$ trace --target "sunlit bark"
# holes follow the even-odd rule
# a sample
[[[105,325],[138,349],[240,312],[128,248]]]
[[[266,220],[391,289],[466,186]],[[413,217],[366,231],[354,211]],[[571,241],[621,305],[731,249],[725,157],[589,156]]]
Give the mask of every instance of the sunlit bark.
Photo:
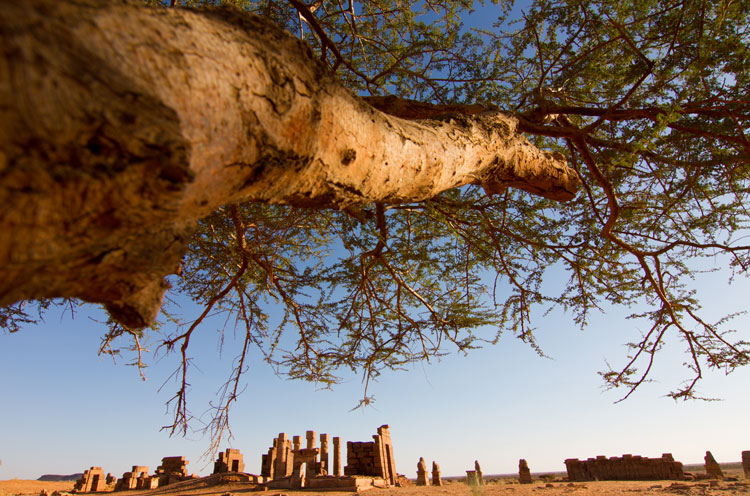
[[[579,179],[560,156],[537,150],[518,134],[516,120],[496,110],[471,116],[444,115],[438,120],[407,121],[378,112],[338,84],[312,56],[308,47],[281,30],[253,16],[226,9],[205,10],[153,9],[111,0],[0,0],[0,243],[0,305],[24,299],[69,296],[106,304],[113,316],[127,326],[144,326],[156,317],[166,285],[163,278],[177,269],[195,221],[223,205],[250,200],[306,207],[343,208],[353,204],[414,202],[465,184],[481,184],[490,195],[510,186],[558,200],[572,199]]]

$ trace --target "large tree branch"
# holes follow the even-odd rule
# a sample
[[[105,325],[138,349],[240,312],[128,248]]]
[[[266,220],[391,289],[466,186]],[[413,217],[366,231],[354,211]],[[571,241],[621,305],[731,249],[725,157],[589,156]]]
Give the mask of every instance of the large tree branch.
[[[534,149],[517,131],[517,120],[497,111],[440,120],[407,121],[378,112],[336,82],[302,42],[259,18],[231,9],[192,10],[147,8],[130,2],[107,0],[0,0],[0,205],[0,305],[23,299],[68,296],[105,303],[115,319],[133,328],[147,324],[156,317],[166,285],[162,278],[176,270],[196,220],[228,203],[255,201],[310,207],[339,208],[372,202],[391,203],[420,201],[450,189],[474,182],[492,194],[510,186],[558,200],[572,199],[579,179],[560,156]]]

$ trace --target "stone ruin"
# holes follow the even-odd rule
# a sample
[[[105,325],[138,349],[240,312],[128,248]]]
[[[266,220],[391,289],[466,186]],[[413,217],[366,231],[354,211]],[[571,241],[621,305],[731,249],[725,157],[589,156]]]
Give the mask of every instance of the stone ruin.
[[[441,477],[440,468],[438,464],[434,461],[433,460],[432,467],[432,485],[435,486],[442,486],[442,481]]]
[[[341,441],[339,437],[331,437],[327,434],[320,434],[320,448],[316,447],[316,431],[306,431],[306,446],[302,448],[302,436],[293,436],[290,441],[286,433],[280,433],[266,454],[262,454],[261,467],[261,477],[268,480],[267,486],[274,488],[331,488],[354,489],[380,484],[384,486],[396,486],[399,478],[395,471],[392,443],[388,424],[377,429],[378,434],[373,436],[374,442],[347,442],[347,464],[342,473],[341,460]],[[330,458],[329,445],[332,440],[332,462],[329,466]],[[354,476],[369,477],[373,479],[357,480]]]
[[[377,428],[378,434],[372,436],[374,440],[373,442],[347,442],[347,465],[344,469],[344,475],[368,475],[382,478],[390,485],[395,486],[398,478],[396,471],[391,438],[388,424]]]
[[[187,471],[187,464],[189,463],[184,456],[172,456],[162,458],[162,464],[155,469],[159,480],[158,486],[163,486],[183,481],[190,478]]]
[[[404,486],[412,485],[409,480],[396,472],[389,426],[384,424],[373,437],[374,442],[347,442],[347,464],[341,476],[341,443],[339,437],[330,438],[328,434],[320,434],[321,447],[315,448],[315,431],[306,431],[306,447],[302,448],[302,436],[296,436],[290,441],[285,433],[281,433],[267,453],[262,456],[261,476],[245,474],[243,457],[239,450],[229,449],[219,454],[214,466],[213,474],[234,473],[231,477],[241,476],[243,481],[279,488],[294,488],[359,490],[371,487]],[[675,462],[671,454],[667,453],[660,458],[648,458],[626,454],[619,458],[600,456],[582,461],[575,459],[565,459],[569,482],[579,482],[601,480],[685,480],[681,462]],[[148,475],[148,466],[134,466],[117,481],[110,473],[105,475],[101,467],[91,467],[76,481],[73,492],[77,493],[151,489],[196,477],[188,476],[185,456],[164,457],[155,475]],[[417,469],[417,486],[442,486],[439,464],[432,462],[432,482],[429,478],[424,458],[420,458]],[[707,451],[704,459],[707,477],[723,479],[723,472],[711,453]],[[476,486],[485,485],[479,462],[475,461],[475,470],[467,472],[467,483]],[[519,459],[519,483],[532,483],[529,467],[525,459]],[[746,478],[750,480],[750,451],[742,451],[742,467]],[[329,475],[329,440],[333,445],[333,462],[331,471],[333,475]],[[375,476],[378,480],[365,478]]]
[[[148,474],[149,470],[148,466],[132,466],[132,471],[123,473],[123,478],[117,480],[114,490],[117,491],[135,489],[152,489],[158,487],[159,478]]]
[[[467,484],[471,486],[484,486],[484,482],[483,475],[481,468],[477,460],[476,459],[474,465],[476,470],[470,471],[466,471],[467,477]]]
[[[682,463],[674,461],[672,454],[666,453],[660,458],[648,458],[626,454],[619,458],[613,457],[599,456],[582,461],[575,459],[565,459],[569,482],[578,482],[600,480],[685,480]]]
[[[76,481],[73,491],[78,493],[89,492],[110,491],[114,489],[116,480],[110,473],[105,475],[101,467],[92,466],[91,468],[85,471],[81,478]]]
[[[416,486],[430,486],[430,481],[427,470],[426,464],[423,457],[420,457],[419,461],[417,465],[417,475]]]
[[[226,452],[220,452],[217,460],[215,461],[214,466],[213,474],[232,472],[244,472],[245,464],[244,466],[243,456],[238,449],[226,449]]]
[[[261,468],[261,475],[271,480],[277,480],[293,476],[297,472],[297,478],[303,476],[308,478],[327,474],[328,456],[328,434],[321,434],[321,449],[315,447],[315,431],[306,431],[306,447],[302,449],[301,436],[296,436],[290,441],[286,433],[281,433],[273,442],[273,446],[269,449],[267,454],[262,455]],[[318,454],[322,455],[319,462]],[[299,472],[304,468],[304,474]]]
[[[519,459],[519,483],[524,484],[528,484],[532,483],[530,471],[527,461],[524,459]]]
[[[716,461],[710,451],[706,451],[706,454],[704,458],[705,464],[705,469],[707,477],[712,479],[716,479],[723,480],[724,476],[722,470],[720,466]]]
[[[163,457],[162,463],[157,469],[155,475],[149,475],[149,466],[132,466],[132,471],[124,473],[122,479],[116,479],[109,474],[105,477],[101,467],[93,467],[85,472],[81,478],[75,483],[74,492],[78,493],[91,492],[136,490],[144,490],[153,489],[197,477],[188,475],[187,470],[188,461],[183,456]],[[239,455],[241,461],[241,456],[237,450],[226,450],[235,456]]]

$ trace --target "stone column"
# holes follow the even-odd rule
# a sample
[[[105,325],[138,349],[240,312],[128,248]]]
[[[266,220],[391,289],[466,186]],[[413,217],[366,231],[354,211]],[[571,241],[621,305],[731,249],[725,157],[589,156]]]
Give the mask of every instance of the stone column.
[[[433,460],[432,467],[432,485],[435,486],[442,486],[442,482],[441,478],[440,469],[439,465],[434,461]]]
[[[704,458],[705,462],[705,468],[707,476],[710,478],[723,480],[723,473],[719,465],[714,458],[710,451],[707,451]]]
[[[427,472],[426,464],[423,457],[420,457],[417,467],[417,477],[416,486],[429,486],[430,484],[429,478]]]
[[[293,460],[293,455],[290,451],[291,446],[286,433],[280,433],[277,442],[277,448],[275,469],[274,478],[282,478],[291,475],[291,468]]]
[[[313,449],[315,448],[316,440],[315,442],[316,432],[314,431],[310,430],[306,432],[306,436],[307,444],[306,449]]]
[[[475,464],[476,480],[478,485],[483,486],[484,486],[483,474],[480,466],[477,460],[475,460]]]
[[[329,450],[328,452],[330,435],[328,434],[320,434],[320,460],[318,470],[318,474],[322,474],[327,475],[329,472]]]
[[[297,451],[301,449],[301,436],[293,436],[293,450]]]
[[[341,462],[341,442],[340,437],[332,437],[333,445],[333,470],[332,474],[338,477],[342,477]]]
[[[532,483],[530,472],[526,459],[519,459],[519,483],[524,484],[528,484]]]
[[[395,459],[393,453],[393,447],[388,424],[380,426],[377,430],[378,434],[372,437],[375,439],[382,476],[390,486],[396,486],[398,478],[395,465]]]
[[[750,451],[742,451],[742,465],[744,473],[746,479],[750,479]]]

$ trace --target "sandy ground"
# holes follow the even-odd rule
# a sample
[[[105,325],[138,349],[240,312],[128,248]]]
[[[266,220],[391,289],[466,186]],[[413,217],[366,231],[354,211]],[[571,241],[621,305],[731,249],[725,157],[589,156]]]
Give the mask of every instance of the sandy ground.
[[[49,482],[33,480],[28,480],[12,479],[8,480],[0,481],[0,496],[6,496],[20,494],[39,494],[43,489],[49,492],[58,491],[71,491],[75,482]]]
[[[621,482],[609,481],[578,483],[555,482],[551,483],[536,481],[532,484],[522,485],[511,479],[492,481],[479,490],[474,490],[462,482],[448,481],[441,487],[419,487],[413,486],[401,488],[371,489],[364,492],[364,496],[577,496],[632,496],[636,494],[646,494],[654,496],[669,495],[702,496],[750,496],[750,482],[741,478],[737,481],[708,482],[704,481],[674,483],[670,481],[635,481]],[[272,490],[258,491],[254,486],[247,483],[231,483],[219,485],[207,485],[196,482],[187,485],[183,483],[165,487],[150,491],[130,491],[116,493],[123,496],[224,496],[228,494],[235,496],[254,496],[311,496],[320,494],[322,496],[352,496],[357,493],[334,491],[304,491]],[[73,487],[73,482],[50,482],[15,480],[0,481],[0,496],[27,495],[38,495],[43,489],[49,491],[69,491]],[[100,495],[107,495],[111,493],[96,493]]]

